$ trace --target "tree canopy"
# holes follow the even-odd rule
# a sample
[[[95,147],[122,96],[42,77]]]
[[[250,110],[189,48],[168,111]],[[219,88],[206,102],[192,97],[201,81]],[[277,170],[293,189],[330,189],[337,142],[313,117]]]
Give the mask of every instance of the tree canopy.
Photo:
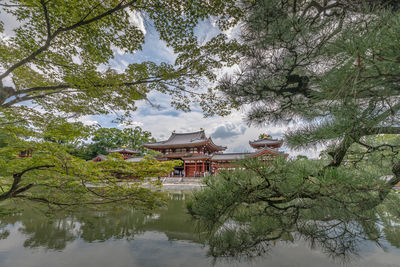
[[[137,208],[146,208],[151,209],[162,203],[162,196],[157,192],[141,186],[144,178],[167,174],[176,166],[181,163],[177,161],[159,162],[152,158],[147,158],[137,163],[125,161],[120,154],[109,154],[106,161],[98,162],[88,161],[75,157],[68,153],[66,147],[54,142],[32,142],[10,137],[6,139],[8,143],[0,148],[0,191],[0,201],[7,200],[34,201],[60,207],[76,207],[84,205],[104,205],[122,204],[133,205]],[[20,151],[30,153],[30,157],[19,157]],[[126,179],[121,181],[120,178],[135,178],[136,180]]]
[[[224,62],[233,63],[228,51],[236,48],[236,42],[227,40],[226,34],[221,34],[202,44],[195,35],[195,28],[199,21],[214,17],[220,29],[224,30],[237,23],[242,13],[235,1],[148,1],[132,0],[108,1],[77,1],[37,0],[33,1],[11,0],[0,5],[1,12],[13,17],[19,24],[13,31],[15,35],[0,38],[0,108],[11,108],[16,104],[30,101],[46,111],[56,111],[79,116],[87,114],[106,114],[119,111],[129,113],[135,110],[135,101],[146,98],[147,92],[154,90],[171,95],[174,107],[189,110],[189,99],[196,99],[204,105],[214,97],[212,93],[191,91],[188,87],[195,88],[204,77],[214,80],[216,75],[211,70],[222,66]],[[149,61],[129,64],[122,73],[107,66],[116,49],[132,54],[141,49],[144,42],[144,32],[136,21],[142,18],[149,22],[158,33],[160,37],[178,55],[174,65],[165,62],[158,64]],[[0,31],[4,32],[4,27],[0,27]]]
[[[142,155],[148,151],[142,145],[142,143],[155,142],[155,139],[150,132],[142,130],[140,127],[136,126],[135,128],[126,128],[122,130],[115,128],[101,128],[95,131],[93,135],[92,142],[89,146],[94,148],[97,154],[106,154],[106,148],[110,149],[125,146],[128,148],[139,151]]]
[[[134,128],[125,128],[121,130],[117,128],[102,128],[96,129],[86,138],[73,143],[67,143],[66,146],[70,154],[88,160],[100,155],[108,155],[108,150],[117,148],[126,147],[126,148],[138,151],[140,155],[155,155],[154,151],[147,149],[142,146],[143,143],[155,142],[154,138],[150,132],[144,130],[138,126]]]

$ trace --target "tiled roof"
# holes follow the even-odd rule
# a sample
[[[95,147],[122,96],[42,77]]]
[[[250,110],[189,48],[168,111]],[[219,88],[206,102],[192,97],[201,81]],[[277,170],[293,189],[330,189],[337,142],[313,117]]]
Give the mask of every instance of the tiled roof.
[[[201,143],[207,141],[207,139],[205,136],[204,131],[197,131],[199,132],[187,133],[172,133],[168,140],[159,142],[143,144],[148,146],[169,145],[175,145],[186,144]]]
[[[103,161],[106,160],[106,156],[101,154],[92,159],[92,161],[98,158],[99,158]]]
[[[220,146],[214,144],[211,138],[207,138],[205,135],[204,130],[201,130],[201,131],[189,133],[172,133],[168,140],[152,143],[146,143],[142,145],[149,148],[156,147],[172,147],[182,145],[191,145],[202,144],[208,142],[209,142],[214,146],[222,150],[226,149],[226,147]]]
[[[288,154],[278,150],[267,147],[265,147],[263,148],[258,150],[250,154],[252,155],[250,156],[254,156],[264,152],[265,151],[266,151],[270,152],[274,154],[278,154],[283,156],[287,156]]]
[[[276,145],[280,145],[284,142],[281,140],[275,139],[271,139],[267,138],[265,139],[261,139],[253,141],[249,141],[249,144],[252,146],[263,146]]]

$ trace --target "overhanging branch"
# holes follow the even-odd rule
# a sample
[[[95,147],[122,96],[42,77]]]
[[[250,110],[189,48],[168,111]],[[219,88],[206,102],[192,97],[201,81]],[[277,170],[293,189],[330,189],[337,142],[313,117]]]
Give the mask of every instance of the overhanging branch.
[[[128,1],[127,3],[123,4],[126,0],[123,0],[117,5],[113,8],[88,20],[85,20],[85,17],[79,21],[71,25],[66,27],[62,27],[58,28],[55,32],[47,36],[46,42],[39,48],[26,57],[17,62],[7,69],[4,73],[0,75],[0,80],[1,80],[8,76],[12,72],[16,69],[32,61],[39,55],[45,51],[50,47],[52,41],[59,35],[66,32],[74,30],[76,28],[92,23],[112,14],[120,10],[124,9],[128,7],[137,1],[137,0]],[[47,8],[44,12],[47,19]],[[50,26],[48,23],[48,27]]]
[[[15,90],[11,96],[15,96],[15,99],[0,105],[0,107],[7,108],[13,105],[21,102],[26,101],[43,98],[49,95],[65,92],[65,90],[74,89],[84,89],[76,85],[62,84],[58,85],[46,86],[39,86],[25,89],[16,91]],[[154,77],[146,80],[140,80],[131,82],[115,83],[110,83],[92,84],[91,87],[96,88],[102,88],[114,86],[133,86],[143,84],[161,82],[164,80],[161,78]],[[33,93],[39,93],[44,92],[41,94],[30,94]],[[21,95],[25,95],[21,97]]]

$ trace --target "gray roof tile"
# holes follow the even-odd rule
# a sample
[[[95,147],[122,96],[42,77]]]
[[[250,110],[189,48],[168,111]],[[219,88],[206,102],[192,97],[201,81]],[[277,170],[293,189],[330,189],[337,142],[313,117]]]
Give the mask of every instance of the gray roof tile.
[[[168,146],[200,144],[209,141],[215,145],[215,146],[220,148],[221,149],[226,149],[226,147],[219,146],[213,143],[211,138],[207,138],[205,135],[204,130],[201,130],[201,131],[189,133],[172,133],[168,140],[164,141],[156,142],[152,143],[148,143],[142,144],[146,147],[151,147]]]
[[[267,138],[265,139],[261,139],[253,141],[249,141],[249,144],[252,145],[274,145],[281,144],[284,142],[281,140],[275,139],[271,139]]]
[[[106,156],[101,154],[99,154],[99,155],[92,159],[92,161],[98,158],[99,158],[103,161],[106,160]]]

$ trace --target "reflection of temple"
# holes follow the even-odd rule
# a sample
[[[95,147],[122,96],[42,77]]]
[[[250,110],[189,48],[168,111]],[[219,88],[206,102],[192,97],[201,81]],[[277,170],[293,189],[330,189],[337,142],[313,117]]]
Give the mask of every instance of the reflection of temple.
[[[230,168],[234,168],[236,162],[241,159],[262,157],[265,158],[280,156],[288,157],[287,155],[277,150],[284,143],[280,140],[265,138],[250,142],[250,145],[257,151],[246,153],[221,153],[227,148],[215,144],[211,138],[207,138],[203,130],[190,133],[177,133],[173,132],[167,140],[159,142],[143,144],[144,147],[163,153],[156,158],[161,161],[168,160],[183,160],[183,166],[175,168],[175,175],[184,176],[202,176],[208,173],[215,173],[222,169]]]

